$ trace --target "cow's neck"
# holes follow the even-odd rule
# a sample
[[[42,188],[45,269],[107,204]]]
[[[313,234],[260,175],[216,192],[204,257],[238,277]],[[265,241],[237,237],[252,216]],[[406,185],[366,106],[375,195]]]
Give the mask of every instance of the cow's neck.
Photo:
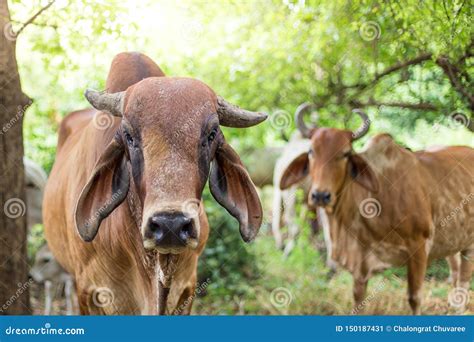
[[[146,304],[143,310],[145,314],[163,314],[165,309],[162,302],[167,303],[167,296],[163,293],[168,293],[180,256],[159,254],[157,250],[145,250],[145,254],[144,258],[145,264],[145,270],[150,283],[151,293],[145,299]],[[132,217],[136,225],[135,229],[139,232],[142,220],[142,207],[140,199],[137,193],[135,185],[132,178],[127,198],[128,206]]]

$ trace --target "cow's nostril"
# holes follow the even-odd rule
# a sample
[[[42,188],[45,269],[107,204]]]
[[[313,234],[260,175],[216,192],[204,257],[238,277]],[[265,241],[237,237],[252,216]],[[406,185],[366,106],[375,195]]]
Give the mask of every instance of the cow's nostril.
[[[312,197],[313,202],[317,202],[318,200],[318,193],[317,191],[313,191],[311,195],[311,199]]]
[[[330,202],[331,198],[331,194],[328,192],[323,192],[321,198],[322,196],[322,201],[324,204],[328,204]]]

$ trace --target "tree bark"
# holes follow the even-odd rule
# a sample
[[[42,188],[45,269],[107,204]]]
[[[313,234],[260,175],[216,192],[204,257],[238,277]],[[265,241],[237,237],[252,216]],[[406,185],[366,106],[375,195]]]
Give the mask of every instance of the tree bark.
[[[16,36],[11,29],[10,16],[7,0],[0,0],[0,52],[0,196],[0,314],[29,314],[30,312],[28,274],[26,212],[24,182],[23,149],[22,131],[23,115],[31,100],[22,92],[15,53],[16,47]]]

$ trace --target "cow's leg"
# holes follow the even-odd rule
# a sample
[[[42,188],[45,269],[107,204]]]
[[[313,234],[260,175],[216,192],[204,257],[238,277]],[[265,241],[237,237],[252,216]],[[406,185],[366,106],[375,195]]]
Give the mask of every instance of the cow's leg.
[[[454,296],[453,300],[456,301],[458,313],[463,313],[466,309],[466,305],[469,298],[469,294],[470,284],[472,276],[474,257],[474,250],[465,250],[461,252],[461,262],[459,276],[459,282],[455,285],[457,286],[454,291],[456,292],[463,291],[460,293],[454,293]]]
[[[364,275],[356,275],[358,276],[353,276],[353,292],[354,302],[353,313],[356,314],[363,313],[364,309],[365,309],[363,303],[364,299],[365,299],[368,281],[368,279],[367,275],[363,276]]]
[[[328,278],[331,278],[335,273],[337,269],[337,263],[333,260],[332,255],[332,242],[330,234],[330,225],[328,217],[324,209],[318,207],[317,212],[317,218],[323,229],[323,235],[325,243],[326,249],[326,265],[329,269]]]
[[[352,273],[353,279],[353,290],[354,306],[352,312],[354,314],[359,314],[364,312],[365,308],[363,302],[366,296],[367,285],[369,278],[369,274],[366,261],[366,255],[362,254],[357,255],[353,255],[357,258],[360,258],[360,261],[355,268]]]
[[[89,303],[89,295],[87,291],[82,289],[77,286],[77,294],[79,309],[79,311],[81,315],[88,315],[92,312],[90,312]]]
[[[45,315],[49,315],[51,314],[52,304],[52,283],[50,280],[46,280],[44,283],[45,291],[45,308],[44,313]]]
[[[191,312],[192,305],[194,298],[194,286],[190,287],[186,287],[182,292],[178,300],[175,310],[173,311],[173,315],[189,315]]]
[[[73,294],[73,283],[72,279],[67,279],[65,282],[65,291],[66,307],[67,311],[66,312],[67,315],[72,315],[73,313],[73,298],[72,300]]]
[[[446,259],[448,263],[450,268],[450,272],[448,280],[454,287],[456,287],[458,283],[460,271],[460,255],[461,254],[457,253],[456,254],[448,257]]]
[[[272,233],[275,240],[276,246],[278,249],[282,249],[283,242],[280,228],[282,211],[282,191],[275,186],[273,199],[272,222]]]
[[[295,247],[296,238],[297,234],[298,236],[299,228],[296,221],[296,193],[297,189],[296,186],[292,186],[284,195],[284,221],[288,228],[288,234],[287,243],[284,250],[284,256],[287,257]]]
[[[426,271],[427,265],[427,255],[424,242],[415,245],[414,247],[415,251],[411,254],[408,260],[408,300],[413,314],[417,315],[421,314],[422,288]]]
[[[465,250],[461,252],[461,262],[458,287],[459,286],[465,289],[469,289],[472,276],[474,257],[474,249],[472,250]]]

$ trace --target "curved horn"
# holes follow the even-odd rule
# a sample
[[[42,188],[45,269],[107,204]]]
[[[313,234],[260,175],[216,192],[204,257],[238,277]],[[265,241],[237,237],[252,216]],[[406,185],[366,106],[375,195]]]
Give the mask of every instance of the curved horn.
[[[121,92],[109,94],[110,93],[101,92],[89,89],[86,89],[85,96],[88,101],[94,108],[98,110],[107,112],[114,116],[121,117],[123,116],[123,106],[124,102],[125,92]]]
[[[316,109],[315,105],[311,103],[303,103],[296,109],[295,116],[295,120],[298,130],[302,133],[303,137],[308,138],[310,138],[312,130],[318,126],[315,125],[311,126],[313,127],[308,127],[304,121],[304,118],[305,114],[312,110]]]
[[[354,141],[361,138],[368,132],[370,127],[371,121],[366,113],[359,109],[355,109],[351,112],[358,114],[361,118],[363,122],[362,123],[362,124],[357,130],[353,131],[352,136],[352,140]]]
[[[268,115],[266,113],[258,112],[253,112],[242,109],[235,105],[229,103],[221,97],[217,95],[217,112],[219,119],[220,124],[224,126],[231,127],[241,128],[250,127],[258,124],[262,122],[267,119]]]

